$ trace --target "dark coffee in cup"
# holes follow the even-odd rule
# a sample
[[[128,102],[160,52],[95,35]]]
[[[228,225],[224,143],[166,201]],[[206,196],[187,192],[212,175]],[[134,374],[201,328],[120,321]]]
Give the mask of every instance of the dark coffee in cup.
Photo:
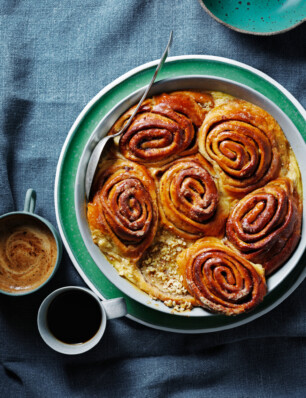
[[[42,338],[47,345],[56,351],[63,354],[72,355],[81,354],[95,347],[103,337],[108,320],[121,317],[127,315],[127,308],[124,298],[118,298],[101,301],[97,295],[89,289],[84,287],[71,286],[67,286],[58,289],[49,294],[43,301],[40,306],[37,317],[37,323],[39,332]]]
[[[47,312],[47,326],[56,339],[67,344],[82,344],[88,341],[95,336],[101,326],[102,318],[102,312],[101,307],[96,299],[85,291],[81,290],[69,290],[63,292],[55,297],[49,305]]]
[[[26,214],[13,214],[5,217],[0,220],[0,289],[4,292],[16,294],[34,290],[43,284],[49,278],[53,271],[56,264],[58,255],[57,250],[57,243],[50,229],[42,222],[39,219]]]

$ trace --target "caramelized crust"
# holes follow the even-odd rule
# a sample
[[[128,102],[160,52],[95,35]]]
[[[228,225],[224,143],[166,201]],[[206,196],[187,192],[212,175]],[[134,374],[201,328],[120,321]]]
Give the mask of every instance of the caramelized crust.
[[[152,242],[157,229],[158,215],[154,182],[144,167],[135,163],[125,160],[112,160],[104,163],[96,178],[97,190],[92,202],[88,204],[88,219],[91,229],[98,229],[103,233],[109,234],[123,255],[137,261]]]
[[[155,103],[158,104],[162,103],[166,104],[175,111],[188,117],[196,127],[200,127],[208,111],[212,109],[214,105],[213,99],[211,95],[207,93],[198,92],[190,91],[177,91],[168,94],[164,93],[158,96],[154,97]]]
[[[198,239],[206,235],[223,236],[225,223],[228,213],[228,206],[227,202],[220,203],[217,186],[211,174],[213,171],[210,164],[199,154],[192,156],[182,158],[171,163],[158,171],[156,175],[161,176],[157,183],[158,200],[161,219],[161,223],[168,229],[177,235],[186,239],[193,240]]]
[[[287,260],[294,250],[300,238],[301,228],[301,221],[302,215],[298,199],[294,193],[292,182],[287,178],[282,178],[273,181],[263,187],[252,192],[239,201],[232,211],[228,219],[226,227],[226,234],[228,241],[242,256],[251,261],[262,264],[268,275],[281,266]]]
[[[199,132],[199,149],[203,156],[211,161],[220,174],[224,187],[229,194],[236,198],[240,198],[252,191],[266,184],[279,176],[282,164],[288,164],[288,148],[287,141],[275,119],[261,108],[242,100],[234,100],[215,108],[208,115]]]
[[[213,106],[213,100],[210,94],[192,92],[176,92],[168,94],[163,94],[146,101],[139,111],[131,125],[121,137],[119,144],[119,149],[122,155],[128,159],[142,164],[151,165],[161,165],[173,160],[179,156],[187,156],[185,155],[197,152],[197,130],[202,123],[208,110]],[[134,108],[132,108],[118,120],[109,134],[113,134],[120,130],[132,112]]]
[[[266,292],[266,285],[262,270],[243,258],[227,247],[217,238],[203,238],[187,249],[178,257],[178,262],[180,271],[187,289],[198,301],[199,304],[210,311],[227,315],[236,315],[251,310],[261,302]]]
[[[113,140],[113,145],[106,158],[101,160],[93,186],[94,198],[88,205],[88,220],[93,239],[119,274],[154,299],[160,300],[177,312],[189,310],[194,306],[200,306],[210,311],[227,315],[235,315],[251,310],[261,302],[266,292],[265,277],[285,263],[297,246],[301,233],[303,188],[299,169],[294,153],[276,120],[264,110],[250,103],[220,92],[177,91],[156,96],[145,100],[127,131]],[[115,134],[123,127],[136,107],[132,107],[118,119],[108,134]]]

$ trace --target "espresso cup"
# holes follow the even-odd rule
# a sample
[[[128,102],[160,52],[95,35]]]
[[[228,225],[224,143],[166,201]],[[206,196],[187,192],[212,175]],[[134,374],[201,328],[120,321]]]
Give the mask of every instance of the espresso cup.
[[[47,345],[54,350],[60,353],[70,355],[74,355],[83,353],[91,349],[98,344],[104,334],[108,319],[121,317],[127,314],[126,304],[124,298],[119,298],[102,301],[97,297],[97,295],[87,288],[74,286],[68,286],[56,290],[46,297],[40,306],[37,317],[37,323],[39,332],[42,338]]]
[[[25,295],[36,291],[48,282],[52,277],[56,271],[61,260],[62,252],[62,243],[58,233],[51,223],[45,219],[34,213],[36,202],[36,192],[32,189],[28,189],[25,199],[24,210],[7,213],[0,217],[0,292],[8,295],[19,296]]]

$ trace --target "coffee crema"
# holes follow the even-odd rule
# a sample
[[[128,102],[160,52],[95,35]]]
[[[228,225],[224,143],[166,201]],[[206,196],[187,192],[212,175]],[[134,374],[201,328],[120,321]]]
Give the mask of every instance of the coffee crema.
[[[47,280],[52,273],[57,260],[57,245],[54,236],[47,226],[39,220],[30,216],[17,214],[6,217],[0,221],[0,290],[10,293],[22,293],[36,289]]]

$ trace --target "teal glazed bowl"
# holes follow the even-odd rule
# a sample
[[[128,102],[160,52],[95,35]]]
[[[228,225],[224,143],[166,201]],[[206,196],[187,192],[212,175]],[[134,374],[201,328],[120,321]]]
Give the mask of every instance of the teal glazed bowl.
[[[200,4],[208,14],[216,20],[229,28],[242,33],[257,35],[272,35],[285,32],[293,28],[306,21],[306,0],[214,0],[199,0]]]

